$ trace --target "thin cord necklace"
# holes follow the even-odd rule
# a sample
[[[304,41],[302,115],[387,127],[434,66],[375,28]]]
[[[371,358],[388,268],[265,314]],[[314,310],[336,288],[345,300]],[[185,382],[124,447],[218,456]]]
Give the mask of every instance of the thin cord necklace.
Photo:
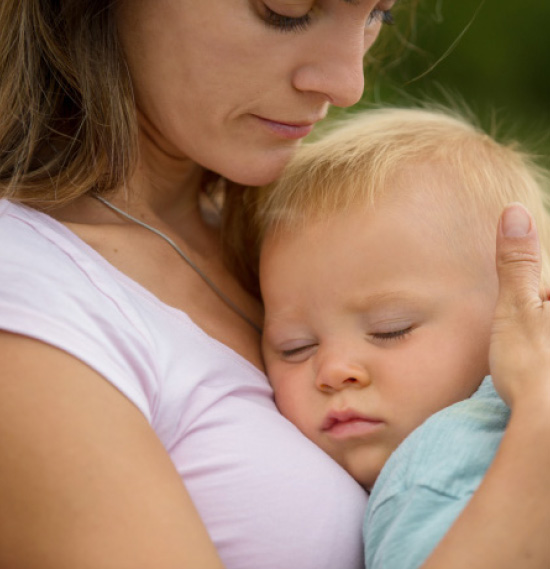
[[[262,329],[251,319],[226,295],[216,286],[213,282],[189,257],[171,238],[156,228],[134,217],[111,203],[99,195],[93,197],[109,208],[125,218],[149,230],[167,242],[187,263],[203,280],[218,297],[230,308],[251,326],[255,330],[261,334]]]

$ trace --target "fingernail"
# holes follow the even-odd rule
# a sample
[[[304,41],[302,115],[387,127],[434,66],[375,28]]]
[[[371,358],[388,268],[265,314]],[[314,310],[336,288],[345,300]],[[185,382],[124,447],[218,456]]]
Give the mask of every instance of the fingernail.
[[[503,235],[507,237],[523,237],[527,235],[531,228],[531,219],[526,209],[519,203],[511,203],[505,210],[502,216],[502,222],[501,226]]]

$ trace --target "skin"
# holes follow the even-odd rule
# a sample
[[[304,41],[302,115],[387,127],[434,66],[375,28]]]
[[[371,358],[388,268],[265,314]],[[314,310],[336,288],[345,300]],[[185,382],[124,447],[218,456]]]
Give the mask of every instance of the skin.
[[[366,488],[371,488],[386,460],[404,438],[433,413],[472,394],[489,371],[488,356],[490,334],[497,294],[495,267],[479,260],[477,272],[464,270],[470,260],[465,251],[453,252],[439,230],[443,215],[425,191],[425,178],[410,176],[406,194],[387,202],[333,215],[327,220],[314,222],[296,231],[285,231],[268,234],[261,256],[261,281],[266,314],[263,342],[264,358],[279,410]],[[338,422],[326,420],[336,413],[349,413]]]
[[[322,117],[330,104],[349,105],[357,101],[363,88],[362,57],[382,26],[378,20],[364,28],[373,10],[389,9],[394,1],[362,0],[353,5],[342,0],[323,0],[315,3],[312,25],[298,32],[284,33],[267,26],[259,13],[261,2],[242,0],[131,0],[119,2],[118,23],[135,90],[140,126],[140,160],[134,176],[111,198],[114,203],[169,235],[252,318],[261,323],[262,309],[240,287],[221,262],[218,232],[203,220],[199,209],[200,164],[244,183],[268,182],[278,175],[299,141],[284,136],[255,117],[256,113],[276,121],[314,121]],[[67,354],[29,338],[3,332],[0,336],[0,453],[10,469],[0,469],[0,549],[2,564],[8,567],[220,567],[219,558],[172,462],[141,413],[94,371]],[[231,347],[257,366],[262,367],[257,333],[214,295],[167,244],[148,231],[125,221],[91,198],[84,198],[52,214],[115,266],[166,303],[183,310],[210,335]],[[313,3],[269,1],[272,10],[307,13]]]

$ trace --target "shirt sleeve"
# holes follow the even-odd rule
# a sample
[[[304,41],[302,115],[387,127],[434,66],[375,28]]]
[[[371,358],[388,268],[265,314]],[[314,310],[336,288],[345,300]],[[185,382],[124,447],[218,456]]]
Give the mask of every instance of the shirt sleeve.
[[[61,236],[48,235],[48,228],[36,228],[30,222],[8,216],[5,212],[0,218],[0,241],[3,245],[0,251],[0,329],[34,338],[67,352],[95,370],[131,400],[150,421],[156,392],[155,372],[145,326],[139,322],[138,313],[126,304],[126,298],[115,282],[109,282],[87,255]]]

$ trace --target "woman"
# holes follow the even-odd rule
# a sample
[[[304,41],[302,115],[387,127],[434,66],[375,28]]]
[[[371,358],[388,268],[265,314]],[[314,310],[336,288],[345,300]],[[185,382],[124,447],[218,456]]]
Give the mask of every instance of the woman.
[[[258,345],[262,309],[223,265],[217,228],[202,203],[207,169],[240,184],[259,185],[277,178],[298,143],[326,113],[329,105],[348,106],[359,100],[363,87],[362,58],[389,17],[394,0],[174,0],[66,1],[8,0],[0,8],[0,78],[0,177],[4,199],[0,204],[0,345],[1,561],[4,566],[215,567],[353,567],[361,564],[360,524],[365,499],[360,489],[334,464],[277,414],[262,368]],[[550,460],[524,443],[549,438],[545,377],[539,377],[549,357],[519,334],[527,326],[538,341],[547,337],[533,315],[535,302],[505,293],[523,276],[506,264],[494,355],[503,389],[515,412],[504,445],[484,486],[433,557],[434,565],[461,564],[467,554],[474,565],[542,564],[549,559],[544,539],[550,527],[544,507],[550,503],[544,479]],[[529,254],[536,240],[533,230],[525,237],[502,238],[501,257],[515,262],[525,242]],[[506,342],[539,360],[519,372],[507,359]],[[538,492],[536,505],[508,501],[510,486],[522,498],[526,481]],[[513,300],[523,311],[517,322],[507,316]],[[526,379],[530,385],[516,389],[514,382]],[[540,413],[532,423],[534,401]],[[521,516],[521,529],[511,528]]]

